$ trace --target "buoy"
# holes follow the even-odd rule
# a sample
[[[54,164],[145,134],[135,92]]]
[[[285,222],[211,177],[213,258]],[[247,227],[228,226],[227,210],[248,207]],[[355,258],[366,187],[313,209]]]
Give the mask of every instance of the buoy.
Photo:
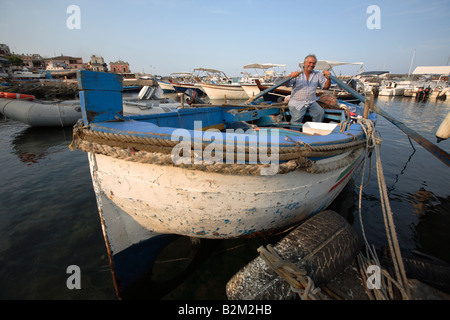
[[[6,92],[0,92],[0,98],[20,99],[25,100],[35,100],[35,96],[31,95],[14,93]]]
[[[437,143],[441,142],[440,141],[448,139],[450,136],[450,112],[449,112],[446,117],[443,121],[440,126],[436,132]]]
[[[313,281],[315,286],[320,286],[327,283],[340,273],[350,264],[362,247],[362,243],[359,237],[351,226],[345,219],[335,212],[330,210],[325,210],[308,219],[288,235],[279,241],[273,248],[281,259],[289,264],[293,264],[297,268],[303,270]],[[282,300],[298,298],[297,294],[291,290],[291,285],[280,276],[259,256],[252,261],[234,275],[228,282],[226,286],[226,293],[229,300]]]

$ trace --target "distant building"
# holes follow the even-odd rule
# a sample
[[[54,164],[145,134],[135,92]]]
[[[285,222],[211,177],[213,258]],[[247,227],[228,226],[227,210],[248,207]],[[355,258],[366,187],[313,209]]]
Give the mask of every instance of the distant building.
[[[27,55],[19,55],[19,56],[22,60],[24,64],[24,67],[31,71],[36,71],[45,69],[46,65],[44,58],[38,54],[31,54]]]
[[[102,56],[92,55],[90,59],[89,68],[89,70],[100,72],[107,72],[108,70],[107,65],[104,61],[103,57]]]
[[[121,74],[126,74],[130,73],[129,66],[128,62],[124,62],[124,61],[119,60],[115,62],[110,62],[110,68],[111,72]]]
[[[46,66],[61,67],[65,69],[83,69],[84,67],[83,60],[81,57],[77,57],[65,56],[61,55],[56,57],[50,58],[45,59]]]
[[[0,57],[0,77],[6,77],[12,72],[11,67],[11,62],[8,60],[4,58]]]
[[[4,44],[0,44],[0,55],[11,55],[11,53],[8,45]]]

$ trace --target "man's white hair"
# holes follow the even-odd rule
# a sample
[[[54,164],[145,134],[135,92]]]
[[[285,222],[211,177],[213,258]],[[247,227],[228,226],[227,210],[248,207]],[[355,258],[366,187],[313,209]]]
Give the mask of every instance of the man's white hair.
[[[315,54],[310,54],[306,56],[304,60],[305,63],[307,59],[311,57],[315,59],[316,63],[317,62],[317,58]]]

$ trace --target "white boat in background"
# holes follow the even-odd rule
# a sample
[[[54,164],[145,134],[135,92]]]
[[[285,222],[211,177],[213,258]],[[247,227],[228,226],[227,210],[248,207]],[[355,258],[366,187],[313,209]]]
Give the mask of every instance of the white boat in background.
[[[256,83],[240,83],[241,86],[249,98],[251,98],[255,96],[260,93],[260,90]]]
[[[28,71],[16,71],[10,75],[13,80],[38,80],[47,78],[45,73],[36,73]]]
[[[440,99],[445,100],[448,94],[449,88],[450,87],[444,87],[446,88],[441,88],[441,89],[438,94],[437,93],[436,99]]]
[[[405,89],[404,94],[405,97],[415,97],[415,95],[416,95],[418,91],[413,88],[407,88],[409,89]]]
[[[446,95],[446,90],[443,94],[442,92],[444,89],[444,88],[440,86],[436,86],[435,88],[431,90],[430,97],[431,99],[435,99],[442,98]]]
[[[220,84],[206,83],[202,82],[201,84],[202,88],[211,100],[241,100],[249,98],[247,94],[244,90],[240,84]]]
[[[396,96],[403,96],[405,89],[406,88],[396,87],[394,88],[393,89],[393,95]]]
[[[207,76],[202,79],[198,77],[196,78],[199,84],[203,90],[207,95],[209,99],[214,100],[238,100],[247,99],[248,97],[247,93],[244,90],[239,83],[233,83],[231,79],[227,77],[225,73],[222,71],[214,69],[202,68],[197,68],[193,71],[200,72],[206,72]]]
[[[419,92],[419,88],[423,88],[424,87],[424,83],[421,81],[411,81],[411,83],[405,87],[404,96],[407,97],[416,97],[417,93]]]
[[[381,87],[379,92],[379,96],[393,96],[393,92],[391,88]]]
[[[187,91],[185,90],[191,89],[195,91],[200,94],[204,94],[204,91],[195,76],[192,72],[177,72],[175,73],[171,73],[172,79],[168,79],[168,81],[172,86],[176,92],[183,93]]]
[[[380,96],[401,96],[404,94],[405,88],[398,85],[398,83],[394,82],[389,82],[382,86],[381,87],[379,93]]]
[[[157,80],[158,85],[160,86],[164,93],[172,93],[176,92],[175,88],[173,86],[169,81],[163,80]]]
[[[245,72],[244,72],[247,76],[242,78],[240,81],[241,86],[247,94],[250,99],[255,96],[261,92],[260,88],[255,81],[259,80],[262,85],[271,87],[275,82],[277,78],[286,76],[286,64],[282,64],[262,63],[264,64],[257,63],[254,63],[243,66],[244,69],[255,69],[255,74],[251,75]],[[277,72],[276,68],[284,68],[283,73]],[[264,70],[264,75],[259,74],[257,70]]]

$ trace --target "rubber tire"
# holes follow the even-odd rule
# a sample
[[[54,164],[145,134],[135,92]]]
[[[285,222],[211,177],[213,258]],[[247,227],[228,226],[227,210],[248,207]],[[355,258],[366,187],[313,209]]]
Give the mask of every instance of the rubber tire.
[[[319,286],[328,282],[345,269],[352,261],[361,249],[362,243],[358,235],[345,219],[335,212],[330,210],[325,210],[308,219],[288,235],[277,243],[274,248],[281,258],[291,262],[301,269],[304,269],[313,280],[315,285]],[[299,296],[290,290],[290,285],[266,264],[261,258],[257,257],[232,277],[227,284],[226,291],[229,300],[268,300],[295,299]]]

